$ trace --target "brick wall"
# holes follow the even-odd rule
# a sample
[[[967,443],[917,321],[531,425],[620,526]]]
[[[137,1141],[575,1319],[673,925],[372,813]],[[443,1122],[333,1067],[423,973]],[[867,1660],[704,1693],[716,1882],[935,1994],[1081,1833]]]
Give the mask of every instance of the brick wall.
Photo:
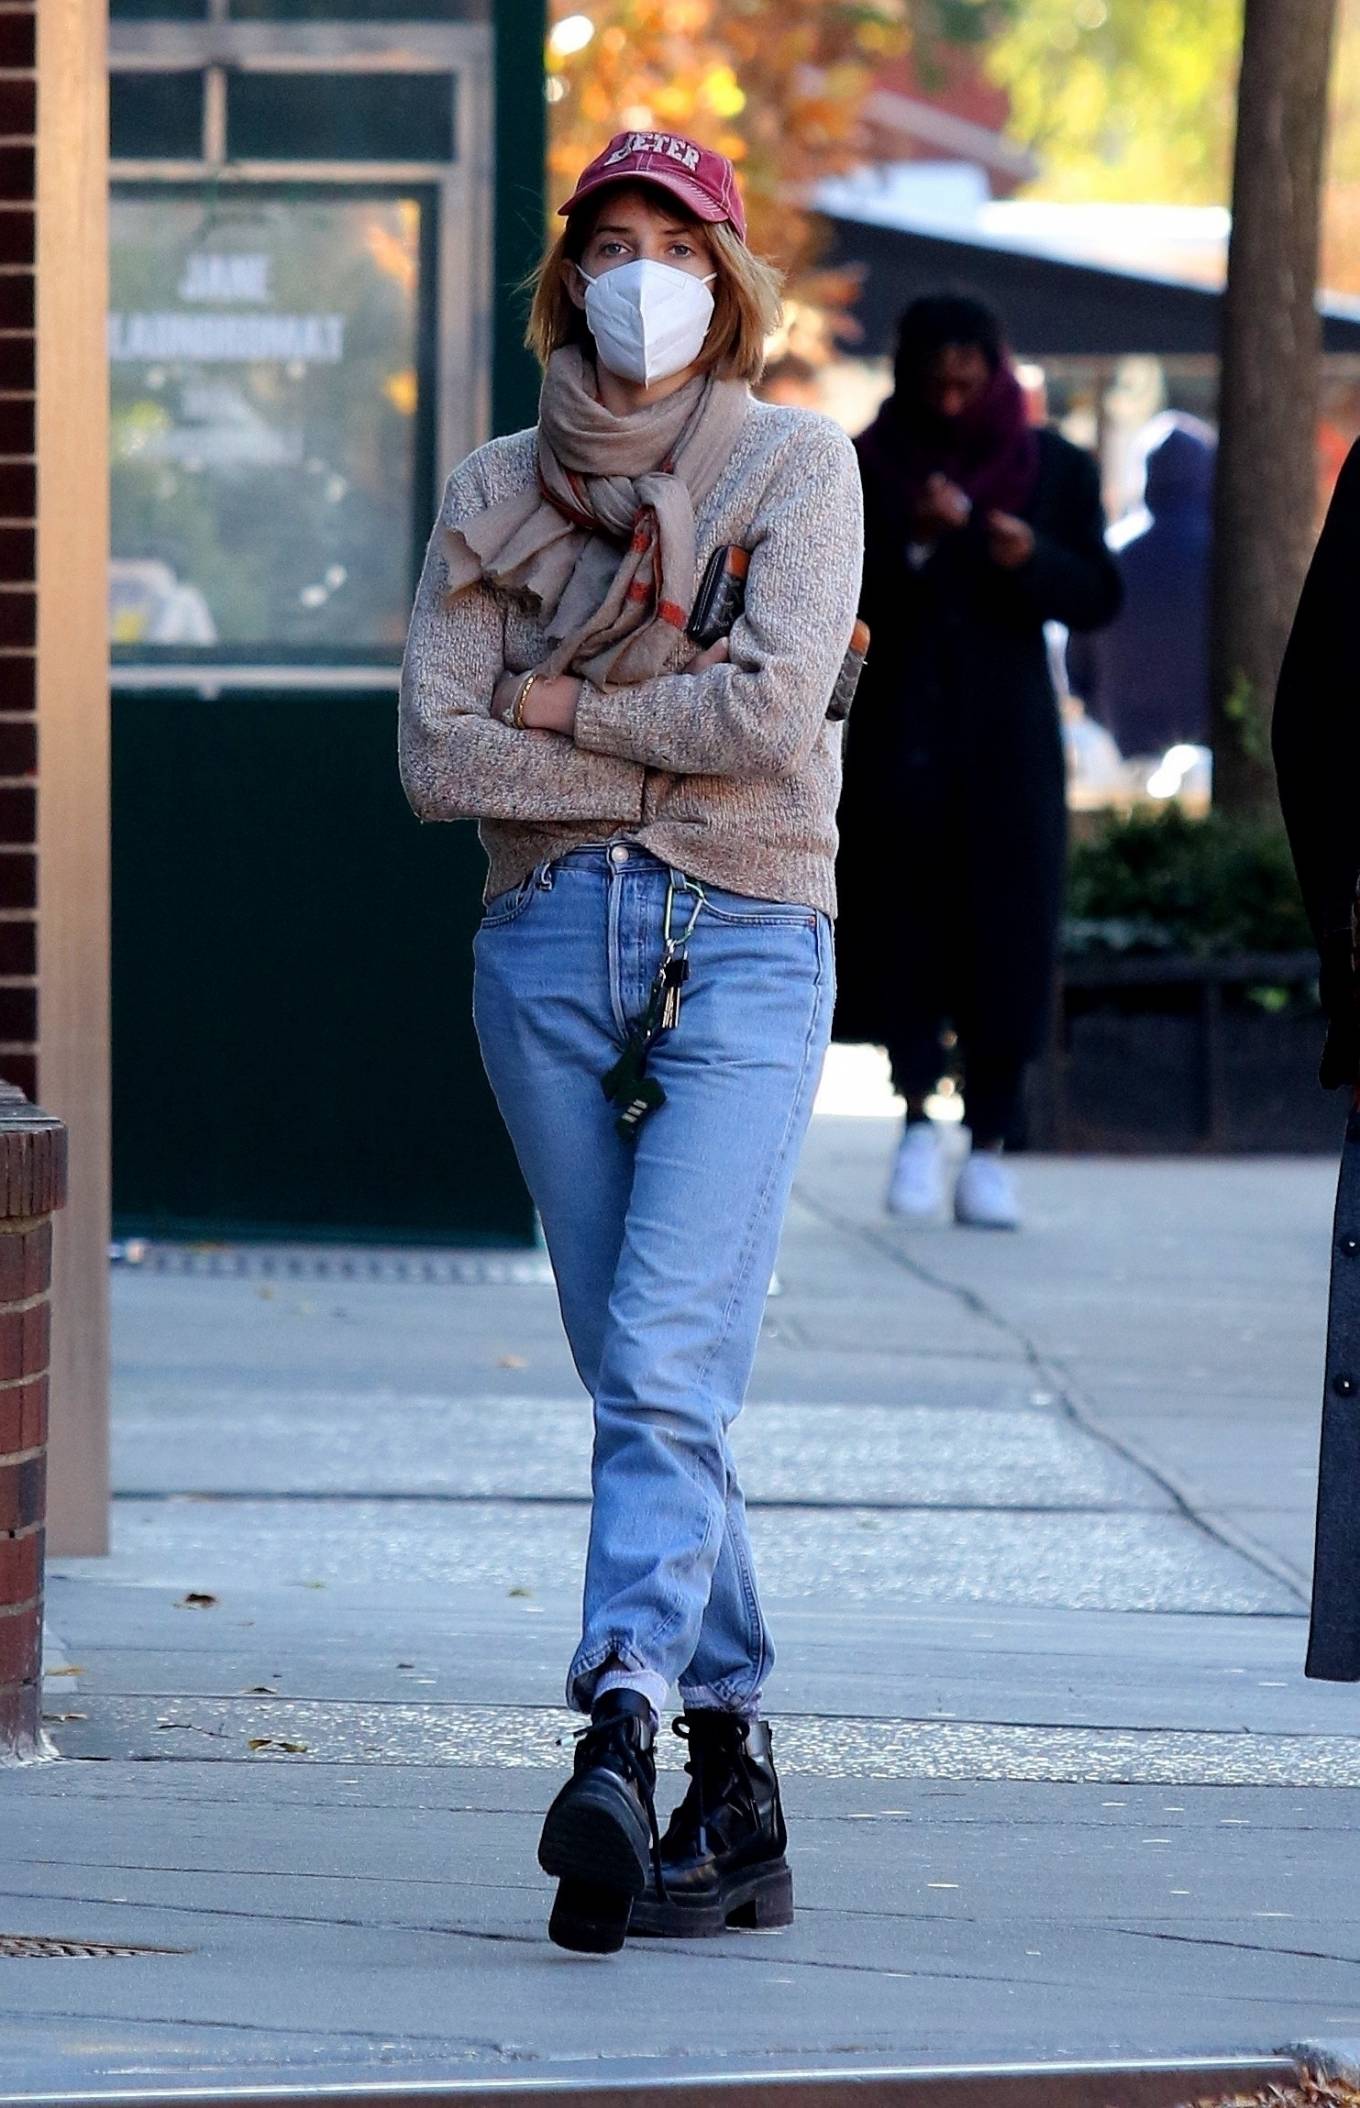
[[[0,1075],[36,1098],[37,989],[36,974],[36,627],[35,354],[35,192],[36,10],[32,0],[0,0]]]
[[[14,1087],[0,1085],[0,1757],[31,1752],[40,1741],[42,1600],[50,1334],[52,1215],[65,1202],[66,1134],[61,1124],[33,1108]]]
[[[25,1102],[37,1092],[36,823],[36,368],[35,311],[36,11],[32,0],[0,0],[0,1078],[0,1257],[0,1754],[24,1753],[40,1741],[42,1605],[53,1213],[65,1197],[66,1131]]]

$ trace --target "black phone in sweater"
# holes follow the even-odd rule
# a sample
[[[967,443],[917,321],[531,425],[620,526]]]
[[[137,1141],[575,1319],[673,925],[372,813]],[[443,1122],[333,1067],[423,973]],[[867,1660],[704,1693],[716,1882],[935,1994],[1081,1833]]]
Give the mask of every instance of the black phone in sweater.
[[[743,610],[750,553],[732,543],[715,550],[704,571],[686,627],[687,634],[702,650],[728,634]],[[828,704],[827,718],[835,722],[847,718],[869,648],[869,629],[862,620],[857,620]]]

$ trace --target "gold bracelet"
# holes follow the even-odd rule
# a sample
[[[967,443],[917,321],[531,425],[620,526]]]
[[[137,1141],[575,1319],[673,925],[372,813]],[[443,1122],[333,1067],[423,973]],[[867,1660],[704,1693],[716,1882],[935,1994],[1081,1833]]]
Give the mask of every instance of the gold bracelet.
[[[533,686],[539,677],[537,672],[530,672],[518,691],[509,716],[509,722],[513,729],[525,729],[523,714],[524,705]]]

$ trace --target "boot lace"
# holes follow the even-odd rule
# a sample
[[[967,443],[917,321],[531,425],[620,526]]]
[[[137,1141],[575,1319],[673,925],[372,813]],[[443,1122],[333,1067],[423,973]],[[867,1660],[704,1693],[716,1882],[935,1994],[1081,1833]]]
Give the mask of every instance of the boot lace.
[[[705,1767],[700,1751],[692,1742],[691,1723],[682,1715],[672,1721],[672,1732],[687,1745],[688,1757],[684,1769],[691,1782],[686,1798],[693,1798],[700,1828],[706,1824],[708,1812],[705,1801],[704,1782]]]
[[[694,1740],[691,1722],[683,1715],[672,1721],[672,1732],[689,1747],[689,1758],[684,1768],[691,1782],[687,1800],[692,1797],[699,1831],[706,1831],[709,1818],[724,1798],[719,1790],[710,1801],[706,1788],[706,1777],[710,1766],[705,1761],[704,1745]],[[743,1813],[748,1815],[753,1827],[759,1827],[759,1814],[756,1805],[754,1787],[748,1768],[741,1760],[739,1752],[734,1749],[729,1760],[730,1775],[738,1790]]]

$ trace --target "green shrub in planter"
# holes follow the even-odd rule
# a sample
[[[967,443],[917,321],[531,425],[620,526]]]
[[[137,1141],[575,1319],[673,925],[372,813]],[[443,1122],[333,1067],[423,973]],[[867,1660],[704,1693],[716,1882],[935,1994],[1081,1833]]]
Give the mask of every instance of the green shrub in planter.
[[[1313,946],[1284,834],[1278,825],[1216,813],[1191,819],[1175,806],[1110,818],[1095,836],[1074,846],[1070,862],[1064,949],[1068,957],[1105,953],[1168,953],[1204,957],[1243,953],[1307,951]]]

